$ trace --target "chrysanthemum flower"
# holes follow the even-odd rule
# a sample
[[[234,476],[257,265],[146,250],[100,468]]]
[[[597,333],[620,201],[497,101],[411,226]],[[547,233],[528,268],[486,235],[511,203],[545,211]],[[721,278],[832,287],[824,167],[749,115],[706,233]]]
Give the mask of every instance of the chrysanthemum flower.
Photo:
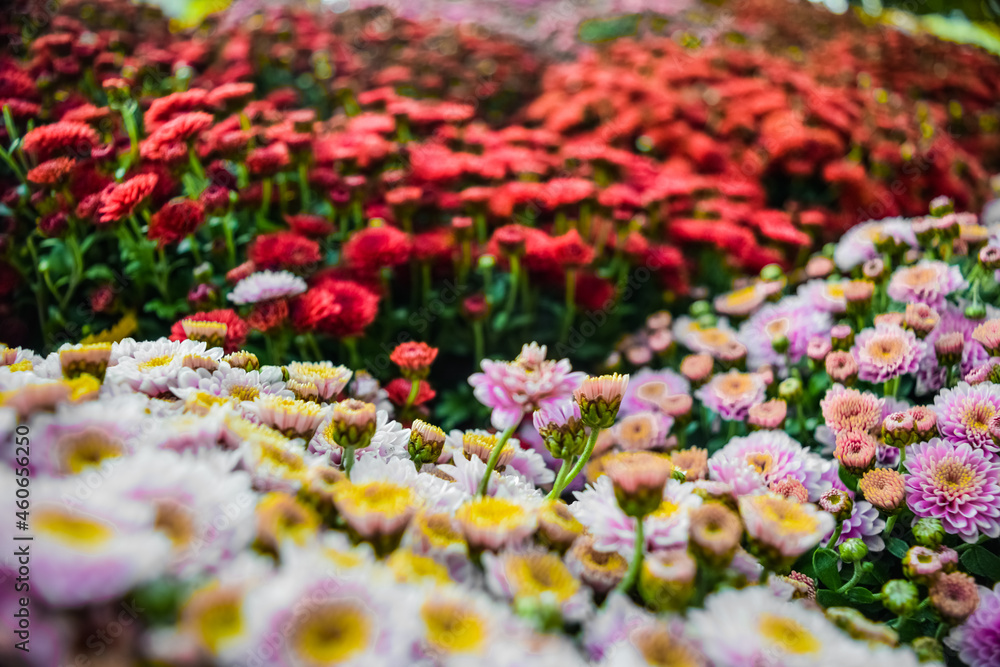
[[[227,353],[232,353],[240,349],[245,342],[249,327],[232,309],[220,309],[211,311],[194,313],[175,323],[171,329],[170,341],[182,341],[191,339],[207,342],[212,348],[221,347]],[[222,328],[209,328],[204,330],[201,336],[194,337],[189,335],[187,327],[198,322],[205,322],[210,326],[214,324],[222,325]],[[221,333],[221,341],[217,335]],[[198,330],[192,328],[192,333]]]
[[[858,336],[852,349],[852,353],[858,363],[860,379],[871,382],[880,383],[916,371],[924,351],[924,344],[916,338],[912,331],[908,331],[895,326],[881,326],[863,330]]]
[[[719,295],[713,301],[714,310],[721,315],[738,317],[740,318],[748,316],[764,303],[768,295],[766,290],[762,289],[759,283],[755,282],[745,287]]]
[[[748,535],[759,551],[777,562],[790,562],[815,545],[832,530],[834,521],[832,516],[813,505],[799,503],[769,494],[743,497],[738,498],[740,513]]]
[[[597,592],[603,594],[608,592],[612,589],[624,578],[629,565],[625,558],[615,551],[601,551],[596,548],[595,539],[590,534],[584,534],[576,539],[566,557],[567,566],[572,574]]]
[[[827,426],[835,433],[852,430],[863,431],[869,431],[875,428],[881,421],[881,416],[884,400],[870,393],[846,388],[841,385],[836,385],[828,391],[820,403],[822,414]]]
[[[26,133],[22,139],[21,150],[39,160],[47,160],[59,152],[68,150],[74,153],[80,153],[91,149],[100,143],[100,137],[97,131],[85,123],[74,121],[61,121],[53,123],[41,125]]]
[[[494,427],[503,430],[516,423],[525,415],[544,406],[567,400],[585,376],[584,372],[571,372],[570,362],[565,359],[558,361],[546,359],[546,347],[534,344],[524,346],[518,358],[511,362],[483,360],[482,365],[483,372],[474,374],[469,379],[477,399],[493,410],[491,420]]]
[[[1000,625],[1000,583],[996,583],[992,590],[985,587],[979,587],[979,604],[975,611],[967,618],[966,622],[952,629],[944,641],[945,645],[957,652],[960,659],[970,667],[992,667],[1000,656],[1000,635],[996,630]]]
[[[787,413],[787,405],[785,401],[781,399],[774,399],[753,406],[749,409],[747,422],[753,428],[768,430],[780,429],[785,420]]]
[[[629,383],[623,396],[619,414],[623,416],[639,411],[647,410],[656,405],[659,399],[669,395],[688,394],[690,390],[690,384],[686,378],[670,369],[654,370],[644,368],[630,375]],[[661,392],[663,396],[643,395],[645,385],[654,385],[645,392],[654,391]]]
[[[614,487],[616,500],[626,515],[633,517],[643,517],[660,506],[664,488],[673,471],[673,466],[667,457],[642,451],[613,454],[605,458],[603,468],[605,473],[611,480]]]
[[[527,504],[504,498],[487,496],[473,499],[460,506],[455,516],[470,547],[479,551],[498,551],[505,547],[516,546],[533,533],[537,525],[537,510]]]
[[[438,349],[421,342],[408,342],[397,345],[390,355],[390,360],[398,366],[406,379],[420,379],[426,377],[433,362],[437,357]]]
[[[262,422],[274,428],[287,436],[302,438],[309,441],[326,416],[326,409],[315,403],[269,394],[260,396],[254,400],[251,409]]]
[[[941,573],[932,581],[928,590],[928,596],[934,608],[946,622],[956,625],[964,622],[979,606],[979,594],[974,577],[962,572]]]
[[[878,221],[869,221],[853,227],[841,237],[835,249],[834,260],[840,271],[847,271],[879,255],[876,244],[889,240],[901,247],[917,247],[917,240],[910,221],[900,218],[888,218]]]
[[[223,348],[208,348],[204,342],[187,340],[170,341],[163,339],[138,343],[129,338],[113,344],[111,361],[106,373],[106,383],[128,385],[134,390],[153,396],[158,396],[178,386],[178,380],[183,370],[187,368],[183,361],[190,356],[205,356],[217,362],[223,355]]]
[[[294,269],[318,263],[321,259],[319,246],[316,241],[291,231],[285,231],[268,234],[261,234],[256,237],[247,250],[247,256],[253,262],[254,266],[263,269]]]
[[[377,227],[369,227],[353,233],[343,248],[344,258],[350,266],[365,272],[373,272],[385,267],[393,267],[406,263],[410,253],[410,240],[405,233],[393,227],[386,225]]]
[[[935,438],[929,442],[917,444],[907,448],[906,467],[909,473],[906,477],[907,504],[917,517],[932,517],[940,519],[947,532],[957,535],[967,542],[975,542],[981,534],[994,538],[1000,535],[1000,466],[987,451],[973,447],[967,442],[952,444]]]
[[[83,373],[90,374],[99,380],[103,381],[106,370],[111,354],[111,343],[96,343],[95,344],[73,345],[64,345],[59,350],[59,359],[65,376],[70,379],[77,377]]]
[[[774,305],[768,305],[762,308],[745,322],[740,328],[740,341],[746,345],[748,352],[748,363],[752,369],[766,364],[783,369],[787,359],[793,364],[798,362],[806,353],[809,340],[816,335],[828,332],[832,323],[829,314],[816,309],[813,304],[797,297],[789,297]],[[775,351],[775,343],[779,341],[788,341],[784,352]]]
[[[301,278],[287,271],[260,271],[240,280],[228,296],[229,300],[236,304],[253,304],[276,299],[293,297],[306,291],[307,287],[306,282]]]
[[[711,479],[725,478],[724,468],[729,464],[747,469],[757,481],[758,486],[767,487],[790,476],[796,478],[808,491],[811,499],[816,500],[829,487],[823,478],[824,471],[830,466],[829,462],[807,450],[783,431],[757,431],[745,437],[733,438],[707,461]],[[743,494],[742,488],[736,492]]]
[[[375,481],[364,483],[353,483],[347,479],[335,484],[332,490],[334,504],[352,532],[359,537],[374,544],[377,554],[387,554],[397,547],[404,530],[418,508],[418,498],[410,487],[386,481]]]
[[[688,349],[697,354],[706,354],[714,356],[726,345],[732,342],[739,342],[736,331],[729,325],[727,318],[720,318],[714,326],[703,326],[690,317],[684,316],[677,318],[673,326],[673,332],[676,339]],[[687,375],[682,368],[681,372]]]
[[[339,338],[359,337],[378,315],[379,296],[357,282],[344,280],[328,280],[293,299],[291,306],[292,321],[296,328],[306,331],[317,330]]]
[[[694,447],[674,451],[670,453],[669,457],[675,468],[685,472],[685,481],[692,481],[704,479],[708,473],[707,458],[707,449]]]
[[[1000,356],[1000,319],[992,319],[978,325],[973,332],[972,338],[979,343],[986,349],[990,356]]]
[[[62,156],[48,160],[29,170],[26,176],[27,180],[37,185],[43,185],[52,187],[61,185],[73,172],[76,165],[76,159],[69,157]]]
[[[944,304],[946,297],[953,292],[965,289],[968,285],[958,266],[952,266],[944,262],[932,260],[923,260],[914,265],[901,267],[895,270],[887,285],[887,294],[894,300],[905,304],[922,303],[939,310]]]
[[[860,475],[874,465],[876,456],[878,443],[868,432],[859,430],[845,430],[839,432],[836,437],[836,447],[834,453],[835,458],[850,472],[855,475]]]
[[[995,459],[1000,458],[1000,448],[989,433],[989,422],[1000,413],[1000,392],[995,384],[987,383],[972,386],[964,382],[952,389],[945,389],[935,397],[933,409],[937,417],[937,428],[943,438],[953,443],[967,443],[974,448],[986,450]]]
[[[690,512],[690,528],[689,549],[701,559],[715,566],[726,566],[732,558],[743,536],[743,527],[738,515],[722,503],[708,502]]]
[[[899,472],[886,468],[877,468],[867,471],[858,482],[858,488],[864,496],[871,504],[887,514],[896,513],[905,503],[905,479]]]
[[[138,208],[154,191],[160,178],[156,173],[143,173],[135,176],[130,179],[119,184],[113,185],[101,193],[98,212],[100,224],[111,223],[133,214]]]
[[[754,405],[763,402],[766,386],[763,379],[756,373],[743,373],[733,370],[727,373],[715,375],[709,382],[695,392],[695,396],[699,398],[706,407],[720,415],[725,421],[741,421],[745,419],[750,408]]]
[[[642,411],[626,416],[618,421],[612,428],[612,434],[619,446],[626,450],[637,451],[653,449],[662,445],[673,420],[665,415],[651,411]]]

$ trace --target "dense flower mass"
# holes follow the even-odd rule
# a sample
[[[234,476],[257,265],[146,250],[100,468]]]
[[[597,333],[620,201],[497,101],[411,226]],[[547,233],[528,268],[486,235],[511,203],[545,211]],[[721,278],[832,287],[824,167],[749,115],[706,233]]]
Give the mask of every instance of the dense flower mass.
[[[996,57],[872,18],[781,0],[557,3],[551,0],[410,3],[391,10],[371,0],[319,7],[245,0],[189,29],[152,8],[117,0],[70,0],[52,7],[24,0],[0,11],[11,48],[0,61],[0,472],[13,544],[30,543],[31,562],[0,556],[0,580],[31,585],[2,593],[0,664],[327,665],[676,665],[710,667],[900,664],[996,666],[1000,542],[1000,205],[983,201],[1000,193]]]

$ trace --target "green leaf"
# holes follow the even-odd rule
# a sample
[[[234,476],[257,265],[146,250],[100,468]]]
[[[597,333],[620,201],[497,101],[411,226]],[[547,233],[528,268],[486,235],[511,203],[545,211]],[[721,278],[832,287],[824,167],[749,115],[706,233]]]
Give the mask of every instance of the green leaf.
[[[982,546],[976,545],[966,550],[961,556],[960,560],[962,564],[969,572],[985,578],[992,582],[1000,580],[1000,558]]]
[[[83,275],[84,278],[88,280],[103,281],[110,281],[114,279],[114,274],[108,266],[104,264],[97,264],[87,268]]]
[[[858,587],[853,588],[847,592],[847,597],[854,602],[861,604],[869,604],[876,601],[874,595],[866,588],[858,586]]]
[[[838,589],[842,584],[840,574],[838,569],[839,557],[832,549],[820,548],[814,552],[813,559],[813,569],[818,579],[828,588],[834,590]]]
[[[508,314],[502,311],[497,314],[493,321],[493,327],[494,331],[498,332],[502,332],[506,327],[508,319]]]
[[[900,559],[904,558],[909,549],[909,545],[904,540],[897,538],[889,538],[887,547],[888,551],[895,556]]]
[[[817,591],[817,600],[822,607],[825,608],[843,606],[850,606],[849,601],[847,597],[832,590],[821,589]]]
[[[839,477],[846,487],[853,492],[857,492],[857,484],[858,480],[842,466],[839,466],[838,471]]]

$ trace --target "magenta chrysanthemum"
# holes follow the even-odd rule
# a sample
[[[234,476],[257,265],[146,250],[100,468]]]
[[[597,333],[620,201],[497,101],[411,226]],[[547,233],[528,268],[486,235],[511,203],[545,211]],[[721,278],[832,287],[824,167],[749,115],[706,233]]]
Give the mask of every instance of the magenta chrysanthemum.
[[[1000,386],[992,383],[984,383],[973,386],[963,382],[952,389],[946,389],[934,398],[934,411],[937,417],[938,429],[944,439],[954,443],[967,443],[974,448],[986,450],[996,459],[1000,450],[989,433],[989,422],[1000,413]]]
[[[524,346],[518,358],[511,362],[483,360],[482,365],[483,372],[474,374],[468,379],[474,390],[474,395],[481,403],[493,409],[492,423],[495,428],[504,429],[517,424],[523,416],[541,407],[571,399],[573,392],[586,376],[583,372],[572,372],[569,360],[565,359],[557,361],[545,359],[547,348],[534,343]]]
[[[871,382],[880,383],[916,371],[924,350],[924,346],[911,331],[905,330],[897,326],[885,325],[863,330],[858,336],[852,349],[852,353],[858,363],[860,379]]]
[[[706,407],[720,415],[725,420],[740,421],[746,418],[750,407],[764,401],[766,386],[761,376],[754,373],[741,373],[735,370],[728,373],[716,375],[695,394]]]
[[[931,517],[940,519],[946,531],[959,536],[966,542],[975,542],[981,534],[994,538],[1000,537],[1000,464],[996,463],[988,452],[974,448],[967,443],[953,444],[936,438],[928,442],[907,447],[905,465],[909,473],[906,477],[907,504],[917,517]]]
[[[961,334],[963,344],[959,369],[960,377],[963,377],[977,367],[988,361],[990,357],[983,345],[974,338],[977,322],[968,319],[958,307],[946,307],[941,313],[939,322],[924,339],[925,350],[917,372],[917,392],[921,394],[939,390],[946,383],[946,368],[940,365],[935,349],[935,346],[942,336],[956,333]]]
[[[959,268],[940,261],[924,260],[912,266],[901,267],[894,272],[887,287],[887,293],[894,300],[905,304],[917,302],[939,309],[944,305],[946,297],[953,292],[966,288],[968,285]]]

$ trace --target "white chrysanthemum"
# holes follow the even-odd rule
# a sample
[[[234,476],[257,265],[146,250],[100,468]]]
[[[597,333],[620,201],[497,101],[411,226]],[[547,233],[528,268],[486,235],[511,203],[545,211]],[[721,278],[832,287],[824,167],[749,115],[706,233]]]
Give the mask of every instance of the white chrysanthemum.
[[[594,547],[597,551],[618,552],[628,559],[634,550],[636,520],[623,512],[617,502],[612,481],[605,475],[601,475],[593,484],[574,494],[576,501],[569,506],[570,511],[578,521],[584,525],[595,540]],[[659,508],[644,519],[644,534],[648,550],[663,549],[686,545],[689,528],[689,511],[701,505],[701,497],[693,493],[695,487],[670,479],[664,489],[663,500]]]
[[[470,497],[476,494],[480,482],[486,471],[486,464],[476,456],[470,460],[460,453],[448,464],[437,464],[437,469],[452,478],[457,488]],[[542,494],[536,487],[518,474],[500,474],[493,470],[486,492],[488,496],[502,496],[536,500],[541,499]]]
[[[266,270],[254,273],[239,281],[228,296],[229,300],[236,304],[251,304],[281,298],[285,298],[298,295],[306,291],[307,285],[304,279],[287,271],[270,271]]]
[[[181,454],[167,450],[145,449],[123,461],[108,478],[101,494],[102,501],[117,504],[139,504],[149,506],[155,514],[157,529],[170,539],[173,546],[170,569],[173,573],[184,576],[213,571],[224,566],[251,543],[254,533],[254,509],[257,497],[250,487],[250,476],[245,472],[232,470],[232,456],[216,451],[204,452],[197,455]]]
[[[740,590],[727,590],[708,596],[704,609],[691,609],[689,624],[707,657],[719,665],[746,666],[767,664],[776,667],[842,667],[849,664],[871,664],[867,647],[844,634],[819,611],[794,602],[783,601],[766,586],[753,586]]]
[[[247,371],[241,368],[235,368],[223,361],[213,373],[203,369],[185,369],[179,373],[177,387],[172,390],[174,394],[183,399],[195,391],[202,391],[212,395],[230,399],[236,402],[251,401],[262,395],[278,395],[291,398],[294,394],[285,388],[281,368],[276,366],[264,366],[257,370]]]
[[[718,353],[731,343],[738,342],[737,331],[730,326],[727,318],[721,316],[713,327],[703,327],[693,318],[686,316],[681,316],[676,319],[673,326],[673,332],[676,339],[685,347],[693,352],[714,355]]]
[[[205,342],[191,340],[171,341],[165,338],[138,343],[128,338],[113,346],[111,364],[107,370],[105,383],[127,385],[133,389],[151,396],[159,396],[177,386],[179,376],[186,367],[184,363],[185,357],[194,356],[210,358],[215,362],[220,361],[224,353],[222,347],[208,348]]]
[[[397,458],[410,459],[407,448],[410,436],[410,429],[405,428],[397,421],[390,419],[389,414],[383,410],[379,410],[376,414],[376,429],[369,445],[362,451],[355,452],[358,458],[363,454],[373,453],[382,459]],[[319,453],[329,453],[332,463],[339,464],[341,460],[342,448],[332,439],[329,427],[333,416],[331,412],[319,426],[310,442],[310,450]]]
[[[31,547],[32,592],[51,607],[76,607],[114,600],[136,586],[164,574],[171,555],[171,541],[156,528],[156,514],[151,506],[135,503],[112,504],[95,500],[95,495],[76,493],[79,480],[38,478],[32,484],[31,532],[34,538]],[[5,468],[0,475],[3,488],[16,488],[12,472]],[[4,505],[14,517],[12,492]]]
[[[365,452],[353,467],[351,473],[351,481],[356,484],[362,484],[374,481],[387,481],[411,488],[425,504],[427,511],[453,511],[470,496],[454,484],[430,474],[418,472],[411,460],[400,458],[381,458],[370,452]]]

